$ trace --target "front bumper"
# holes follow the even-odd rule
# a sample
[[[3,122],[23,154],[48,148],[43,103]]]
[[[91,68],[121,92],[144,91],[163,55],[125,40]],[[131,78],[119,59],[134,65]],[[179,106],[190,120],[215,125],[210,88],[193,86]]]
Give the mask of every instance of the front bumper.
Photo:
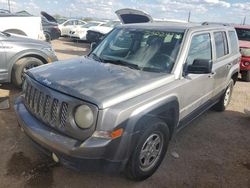
[[[38,120],[28,112],[25,106],[22,102],[21,97],[18,97],[15,102],[14,106],[19,124],[24,131],[27,135],[37,146],[48,154],[52,156],[52,153],[56,154],[60,162],[65,165],[71,167],[78,169],[100,169],[104,171],[121,171],[124,167],[127,161],[126,157],[126,143],[124,146],[124,142],[129,139],[130,135],[126,136],[126,135],[118,139],[113,140],[100,138],[91,137],[87,139],[83,142],[73,138],[64,135],[59,133]],[[120,143],[122,143],[122,147],[125,149],[121,149]]]

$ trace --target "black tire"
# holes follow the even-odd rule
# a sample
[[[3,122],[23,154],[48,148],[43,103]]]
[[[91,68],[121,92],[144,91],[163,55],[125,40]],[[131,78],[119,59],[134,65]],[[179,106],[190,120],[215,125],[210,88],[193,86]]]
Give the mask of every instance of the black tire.
[[[167,124],[163,121],[159,119],[152,119],[146,122],[148,128],[143,132],[134,148],[130,158],[128,162],[126,170],[126,174],[128,178],[136,181],[140,181],[145,179],[151,176],[158,168],[165,156],[170,138],[169,131]],[[161,143],[153,145],[150,144],[148,139],[152,139],[153,142],[157,142],[153,139],[155,135],[155,139],[160,138]],[[154,157],[152,153],[150,154],[148,153],[153,152],[154,149],[156,154],[157,152],[155,151],[159,150],[157,155]],[[147,158],[148,160],[152,164],[147,167],[146,162]],[[153,161],[152,157],[156,158]]]
[[[231,99],[234,83],[233,79],[231,79],[229,84],[227,88],[226,87],[226,91],[223,94],[218,103],[214,105],[213,109],[220,112],[225,111],[225,110],[229,104]]]
[[[47,42],[51,42],[51,37],[49,33],[48,32],[44,32],[44,35]]]
[[[12,83],[16,86],[20,88],[21,87],[24,80],[24,72],[29,69],[43,64],[43,63],[40,59],[32,57],[26,57],[18,60],[14,65],[12,71]]]
[[[242,75],[242,80],[247,81],[245,82],[250,82],[250,71],[245,71],[247,72],[243,72]]]

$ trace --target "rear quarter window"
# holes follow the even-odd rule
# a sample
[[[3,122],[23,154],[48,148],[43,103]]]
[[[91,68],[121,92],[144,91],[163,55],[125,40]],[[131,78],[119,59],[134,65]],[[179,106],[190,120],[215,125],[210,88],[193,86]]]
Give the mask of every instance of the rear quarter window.
[[[238,39],[238,38],[235,31],[230,31],[228,32],[229,34],[230,43],[231,51],[234,55],[235,54],[239,52]]]

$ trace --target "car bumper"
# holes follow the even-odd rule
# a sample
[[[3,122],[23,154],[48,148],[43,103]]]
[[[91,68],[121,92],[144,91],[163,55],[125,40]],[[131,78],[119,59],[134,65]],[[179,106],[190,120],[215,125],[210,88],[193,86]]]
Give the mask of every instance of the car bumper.
[[[250,57],[243,57],[241,58],[240,67],[241,72],[242,71],[246,71],[250,70],[250,65],[246,66],[245,65],[244,63],[246,62],[250,62]]]
[[[26,134],[33,142],[37,146],[43,151],[51,156],[54,154],[59,158],[59,162],[67,166],[75,169],[84,170],[94,170],[96,169],[106,171],[114,172],[121,171],[124,167],[127,161],[122,154],[118,152],[120,143],[119,139],[115,140],[111,140],[107,139],[91,137],[83,142],[59,133],[41,122],[31,115],[27,110],[25,106],[22,102],[21,96],[16,99],[15,104],[14,105],[19,125]],[[126,140],[129,138],[122,138]],[[123,145],[122,147],[127,148]]]

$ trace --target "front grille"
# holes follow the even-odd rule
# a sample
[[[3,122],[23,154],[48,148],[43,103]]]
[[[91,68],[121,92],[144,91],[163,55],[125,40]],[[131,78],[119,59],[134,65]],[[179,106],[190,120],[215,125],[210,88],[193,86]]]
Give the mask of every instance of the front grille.
[[[44,123],[48,124],[53,127],[62,128],[64,128],[68,119],[68,104],[64,101],[60,101],[59,99],[55,98],[44,92],[35,87],[28,82],[27,81],[27,86],[25,92],[24,90],[25,98],[24,96],[26,106],[33,115],[44,122]]]

